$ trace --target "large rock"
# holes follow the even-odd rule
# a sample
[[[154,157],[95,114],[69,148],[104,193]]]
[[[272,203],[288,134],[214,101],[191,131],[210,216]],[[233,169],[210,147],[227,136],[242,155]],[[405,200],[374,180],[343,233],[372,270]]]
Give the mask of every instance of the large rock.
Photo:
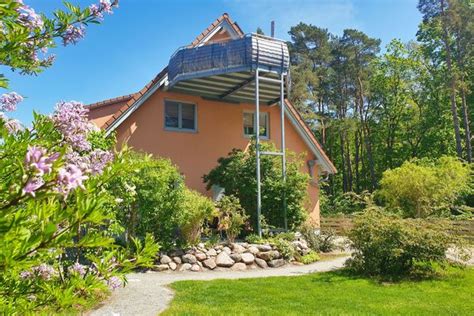
[[[271,246],[267,244],[262,244],[264,245],[259,245],[255,246],[257,247],[259,251],[263,252],[267,252],[272,250],[272,247]]]
[[[167,264],[171,262],[172,260],[169,256],[165,255],[163,255],[160,260],[160,263],[163,264]]]
[[[307,248],[309,249],[301,249],[300,252],[302,256],[303,254],[303,256],[309,253],[310,251],[311,253],[311,249]]]
[[[268,261],[279,258],[280,255],[278,251],[270,250],[272,251],[261,252],[257,254],[257,257],[266,261]]]
[[[182,262],[182,261],[181,257],[176,256],[172,258],[175,263],[177,264],[181,264]]]
[[[174,262],[172,261],[168,263],[169,268],[174,271],[175,269],[176,271],[177,266],[178,265]]]
[[[240,262],[242,259],[242,255],[239,253],[233,253],[231,254],[230,255],[231,259],[235,261],[236,262]]]
[[[286,264],[285,260],[283,259],[273,259],[275,260],[270,260],[268,263],[269,266],[273,268],[281,267],[282,266]]]
[[[239,244],[235,243],[233,245],[232,243],[232,248],[233,252],[238,254],[242,253],[246,251],[246,248]]]
[[[198,272],[201,271],[201,267],[197,264],[193,264],[190,270],[194,272]]]
[[[161,265],[157,265],[153,266],[153,270],[156,271],[165,271],[169,269],[169,266],[166,264],[159,264]]]
[[[186,271],[191,269],[192,265],[188,263],[186,263],[182,264],[179,268],[179,271]]]
[[[170,255],[168,256],[175,257],[180,257],[185,254],[183,250],[181,249],[176,249],[178,250],[174,250],[168,254]]]
[[[207,251],[207,255],[211,257],[213,256],[217,256],[217,253],[215,249],[212,248]]]
[[[268,268],[268,265],[266,261],[262,259],[256,258],[255,257],[255,261],[257,265],[261,268]]]
[[[198,261],[202,261],[206,259],[207,258],[206,254],[202,253],[203,252],[199,252],[195,254],[195,256]]]
[[[302,240],[296,240],[298,241],[293,241],[292,244],[299,250],[308,249],[308,245],[307,245],[306,241]]]
[[[187,254],[183,256],[182,255],[182,259],[184,263],[188,263],[193,264],[197,262],[197,260],[195,256],[191,254]]]
[[[255,246],[251,246],[248,248],[248,252],[249,252],[254,255],[256,255],[259,251],[259,249]]]
[[[229,256],[232,252],[231,249],[228,247],[226,246],[222,248],[222,251],[227,253]]]
[[[245,263],[239,262],[240,263],[235,263],[231,268],[232,271],[243,271],[247,269],[245,268],[247,268]]]
[[[255,258],[253,254],[249,253],[244,253],[241,255],[241,259],[243,263],[248,264],[252,264],[254,262]]]
[[[235,263],[225,251],[222,251],[216,258],[216,262],[217,266],[222,267],[230,267]]]
[[[202,262],[203,266],[212,270],[217,267],[215,258],[210,258],[208,259],[207,259]]]

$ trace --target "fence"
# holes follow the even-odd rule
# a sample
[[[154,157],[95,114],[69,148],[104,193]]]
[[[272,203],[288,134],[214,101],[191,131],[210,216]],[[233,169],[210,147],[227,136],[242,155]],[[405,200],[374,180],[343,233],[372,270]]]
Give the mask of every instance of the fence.
[[[335,231],[339,235],[346,235],[352,228],[354,226],[352,217],[344,216],[339,217],[327,217],[321,218],[321,231],[330,230]],[[474,220],[454,220],[450,223],[452,223],[455,229],[453,231],[465,238],[470,242],[474,243]]]

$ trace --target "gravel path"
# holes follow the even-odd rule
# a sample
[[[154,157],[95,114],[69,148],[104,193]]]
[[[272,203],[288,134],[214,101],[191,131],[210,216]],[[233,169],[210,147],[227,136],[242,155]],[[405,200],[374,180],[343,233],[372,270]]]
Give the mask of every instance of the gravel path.
[[[278,276],[294,276],[308,273],[329,271],[343,267],[345,262],[348,257],[341,257],[330,260],[318,262],[303,266],[289,265],[280,268],[260,270],[253,270],[237,272],[233,271],[181,272],[159,272],[133,273],[128,276],[128,283],[126,287],[116,290],[105,304],[89,314],[95,316],[121,316],[136,315],[145,316],[149,315],[156,316],[167,308],[174,295],[167,285],[174,282],[184,280],[200,280],[231,279],[252,278]]]

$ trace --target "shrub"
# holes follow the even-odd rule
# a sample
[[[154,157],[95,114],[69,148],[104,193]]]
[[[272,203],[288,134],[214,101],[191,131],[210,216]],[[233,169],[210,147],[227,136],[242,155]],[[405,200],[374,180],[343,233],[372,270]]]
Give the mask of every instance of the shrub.
[[[471,173],[470,166],[463,163],[453,157],[448,157],[444,156],[433,162],[425,160],[414,160],[409,162],[405,162],[401,167],[385,171],[380,183],[381,187],[377,195],[390,209],[400,209],[405,217],[426,217],[432,215],[439,215],[448,212],[457,198],[470,189]]]
[[[217,202],[217,207],[219,211],[218,220],[218,230],[225,233],[227,238],[230,243],[234,242],[236,237],[239,235],[242,229],[248,218],[240,204],[239,199],[233,196],[224,195],[221,200]]]
[[[309,248],[312,250],[316,251],[320,251],[320,245],[319,234],[317,234],[317,230],[320,228],[315,226],[308,222],[306,222],[298,229],[301,234],[303,238],[307,243]]]
[[[178,237],[178,225],[176,216],[180,209],[178,205],[182,200],[184,188],[182,177],[176,167],[168,159],[156,159],[151,156],[129,150],[124,155],[125,165],[118,176],[113,177],[107,187],[111,194],[121,202],[114,211],[120,222],[126,229],[126,239],[136,236],[142,237],[148,232],[153,234],[156,239],[166,248],[172,246]]]
[[[311,250],[310,252],[305,255],[301,256],[301,258],[299,258],[299,261],[304,264],[309,264],[320,260],[320,258],[318,254],[315,251]]]
[[[334,240],[336,236],[334,230],[327,230],[323,232],[318,233],[319,227],[315,227],[315,226],[308,222],[299,227],[299,231],[303,238],[308,244],[309,248],[317,252],[329,252],[335,249],[336,247]]]
[[[185,189],[183,192],[182,199],[177,206],[178,214],[178,224],[183,241],[188,245],[194,245],[199,243],[203,226],[205,221],[217,215],[216,210],[212,201],[195,191]]]
[[[135,236],[142,238],[148,233],[153,234],[163,248],[168,249],[180,244],[193,244],[197,242],[200,236],[202,225],[206,219],[214,215],[213,203],[207,198],[185,187],[184,181],[177,168],[169,159],[155,158],[150,155],[130,151],[123,155],[127,165],[121,170],[120,175],[113,178],[107,187],[115,198],[120,199],[120,205],[115,210],[121,224],[127,228],[127,238]]]
[[[304,221],[306,214],[304,206],[309,176],[301,172],[302,160],[288,152],[287,157],[287,172],[286,183],[283,182],[281,175],[281,158],[262,154],[261,161],[262,212],[270,226],[283,227],[284,220],[283,215],[283,193],[286,197],[287,215],[289,227],[296,227]],[[219,159],[217,167],[210,171],[204,178],[208,191],[214,185],[224,188],[226,193],[237,197],[245,211],[250,217],[252,225],[256,228],[256,166],[255,143],[253,142],[247,151],[234,149],[228,156]],[[261,143],[261,149],[265,151],[276,151],[275,145],[268,143]]]
[[[335,242],[336,234],[334,230],[327,230],[323,232],[321,232],[318,236],[319,250],[322,252],[330,252],[337,248],[336,247]]]
[[[245,237],[246,242],[253,244],[261,244],[265,243],[266,240],[258,235],[256,234],[250,234]]]
[[[298,255],[297,250],[291,241],[289,241],[283,238],[278,238],[278,236],[273,238],[272,238],[269,242],[275,246],[276,248],[280,253],[284,259],[288,260],[292,260]]]
[[[341,194],[337,194],[333,196],[328,196],[324,193],[322,194],[323,199],[321,199],[321,214],[333,215],[338,214],[352,214],[357,213],[362,211],[369,205],[373,204],[372,198],[372,192],[364,191],[359,194],[352,192],[346,192]],[[324,192],[324,190],[320,191]]]
[[[363,214],[356,217],[354,227],[350,233],[350,238],[353,244],[354,251],[349,266],[355,271],[372,276],[389,277],[397,277],[417,274],[419,267],[423,266],[426,272],[433,272],[433,263],[442,265],[446,263],[446,252],[451,245],[458,243],[458,239],[448,232],[449,226],[438,221],[434,223],[420,219],[402,219],[394,215],[388,215],[376,208],[368,210]]]

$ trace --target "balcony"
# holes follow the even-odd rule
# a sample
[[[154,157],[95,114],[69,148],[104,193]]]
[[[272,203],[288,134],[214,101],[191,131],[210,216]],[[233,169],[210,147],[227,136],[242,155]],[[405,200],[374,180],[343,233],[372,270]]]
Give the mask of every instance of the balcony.
[[[280,100],[281,82],[282,78],[285,95],[289,89],[289,54],[287,44],[281,40],[256,34],[249,34],[242,38],[219,43],[194,47],[184,47],[175,52],[169,61],[168,70],[169,90],[178,92],[199,95],[205,98],[223,101],[253,103],[255,102],[255,75],[257,68],[259,71],[259,92],[261,104],[272,105]]]

